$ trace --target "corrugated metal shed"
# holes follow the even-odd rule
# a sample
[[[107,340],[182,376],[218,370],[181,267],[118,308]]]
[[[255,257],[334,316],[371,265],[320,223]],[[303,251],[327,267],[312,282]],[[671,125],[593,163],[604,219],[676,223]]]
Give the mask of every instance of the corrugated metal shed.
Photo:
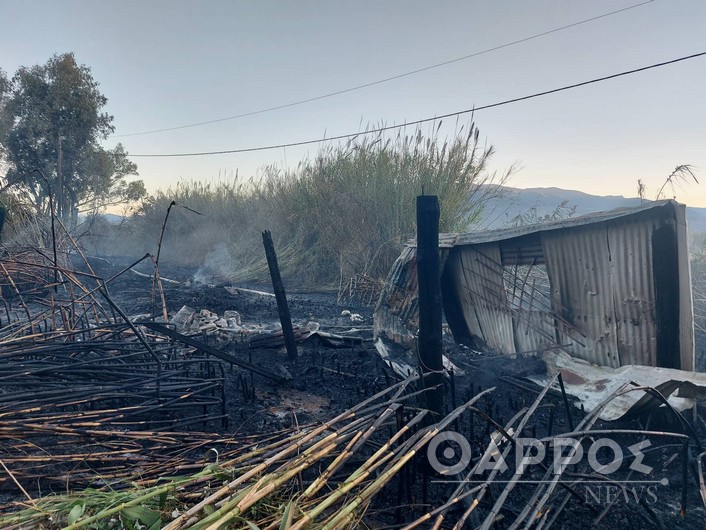
[[[615,368],[634,364],[694,370],[693,316],[684,206],[673,201],[657,201],[635,208],[613,210],[550,223],[500,230],[460,234],[445,234],[440,239],[445,264],[442,276],[442,290],[446,318],[456,338],[502,353],[517,353],[555,349],[596,364]],[[416,254],[413,243],[407,247],[391,272],[376,311],[375,333],[412,346],[415,332],[416,304]]]
[[[500,264],[500,252],[497,245],[489,244],[475,246],[458,254],[458,260],[461,266],[459,271],[461,275],[458,279],[460,298],[471,333],[483,338],[497,349],[505,351],[514,352],[514,331],[512,317],[503,286],[503,270]]]

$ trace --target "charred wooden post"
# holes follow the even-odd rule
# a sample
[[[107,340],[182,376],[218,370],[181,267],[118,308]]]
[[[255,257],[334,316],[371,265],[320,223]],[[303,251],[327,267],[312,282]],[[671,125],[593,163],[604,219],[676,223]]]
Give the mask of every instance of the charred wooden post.
[[[435,421],[444,416],[444,389],[442,351],[442,306],[440,276],[439,241],[439,228],[440,210],[437,196],[421,195],[417,197],[417,259],[419,320],[418,351],[420,367],[424,376],[425,388],[430,389],[425,393],[427,408],[435,414]]]
[[[292,325],[284,287],[280,273],[276,254],[272,240],[270,230],[262,231],[263,243],[265,250],[268,266],[272,281],[285,343],[286,350],[290,359],[296,359],[298,355],[296,342]]]

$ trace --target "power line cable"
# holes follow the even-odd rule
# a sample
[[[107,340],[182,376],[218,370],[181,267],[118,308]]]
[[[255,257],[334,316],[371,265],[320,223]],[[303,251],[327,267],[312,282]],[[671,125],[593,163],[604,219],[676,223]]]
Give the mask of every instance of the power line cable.
[[[280,144],[248,148],[201,152],[164,154],[130,154],[129,157],[178,157],[201,156],[252,152],[292,147],[351,138],[364,135],[368,135],[420,124],[488,109],[552,94],[637,73],[677,63],[706,55],[706,51],[655,64],[602,77],[578,83],[536,93],[464,110],[422,119],[402,124],[383,127],[325,138]]]
[[[512,46],[536,39],[557,32],[601,19],[646,5],[656,0],[648,0],[643,2],[620,9],[599,15],[527,37],[453,59],[371,82],[313,97],[289,103],[227,117],[172,127],[134,133],[115,135],[110,136],[114,138],[120,138],[159,133],[189,128],[238,119],[292,107],[336,96],[374,86],[448,65]]]

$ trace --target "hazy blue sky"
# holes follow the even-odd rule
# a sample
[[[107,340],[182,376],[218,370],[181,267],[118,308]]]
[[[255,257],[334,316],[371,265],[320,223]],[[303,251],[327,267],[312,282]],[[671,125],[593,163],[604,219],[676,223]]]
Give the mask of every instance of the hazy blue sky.
[[[44,64],[53,53],[74,52],[78,61],[89,66],[109,101],[108,111],[115,116],[116,134],[107,145],[121,141],[131,154],[226,150],[299,141],[354,132],[368,124],[395,124],[462,110],[706,51],[706,3],[702,0],[657,0],[631,10],[459,62],[361,90],[281,110],[208,125],[155,134],[119,136],[232,116],[341,90],[480,51],[635,4],[640,0],[362,1],[71,1],[1,0],[0,65],[11,76],[20,65]],[[706,56],[682,63],[533,100],[478,112],[474,117],[483,137],[497,149],[492,166],[500,172],[517,161],[523,168],[510,183],[520,187],[557,186],[595,193],[636,195],[638,177],[646,183],[650,197],[678,164],[693,164],[704,183],[676,192],[679,201],[706,207]],[[253,153],[191,158],[134,159],[149,189],[170,185],[181,179],[213,179],[236,170],[248,178],[266,164],[292,165],[318,151],[315,145]],[[443,133],[451,134],[454,120]]]

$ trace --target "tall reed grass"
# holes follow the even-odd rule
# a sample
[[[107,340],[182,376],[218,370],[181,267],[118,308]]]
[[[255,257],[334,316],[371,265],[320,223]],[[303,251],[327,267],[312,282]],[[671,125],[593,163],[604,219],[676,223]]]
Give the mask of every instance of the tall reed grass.
[[[478,130],[472,122],[452,138],[442,142],[437,136],[439,126],[429,137],[418,130],[411,134],[363,136],[343,144],[325,146],[314,159],[301,162],[296,169],[265,167],[259,179],[245,180],[238,178],[216,182],[183,182],[155,194],[145,201],[126,229],[127,241],[137,241],[135,252],[149,251],[157,239],[166,210],[171,201],[202,213],[198,215],[185,209],[173,210],[164,238],[161,261],[200,267],[214,251],[220,253],[218,261],[224,279],[256,280],[267,279],[260,234],[265,229],[272,230],[283,274],[300,286],[333,287],[357,277],[384,278],[405,241],[415,233],[415,197],[421,193],[437,195],[441,201],[441,231],[463,231],[480,216],[485,198],[507,179],[511,170],[499,175],[487,169],[494,148],[481,145]]]

